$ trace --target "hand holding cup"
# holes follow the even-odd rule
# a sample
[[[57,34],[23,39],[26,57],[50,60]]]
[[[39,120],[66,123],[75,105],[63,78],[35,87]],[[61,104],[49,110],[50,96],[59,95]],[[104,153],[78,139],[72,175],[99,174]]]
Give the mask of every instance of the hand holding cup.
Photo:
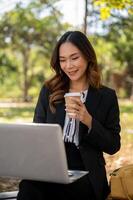
[[[66,112],[68,114],[69,118],[73,118],[78,120],[80,121],[90,128],[91,126],[92,121],[92,117],[87,110],[84,104],[83,102],[82,104],[81,97],[81,93],[79,92],[69,92],[71,93],[66,93],[64,96],[65,100]]]

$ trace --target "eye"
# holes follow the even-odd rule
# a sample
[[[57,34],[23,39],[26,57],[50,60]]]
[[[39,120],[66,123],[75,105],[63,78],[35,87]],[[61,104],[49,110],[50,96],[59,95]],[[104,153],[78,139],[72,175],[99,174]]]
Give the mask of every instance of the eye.
[[[75,56],[77,57],[73,57],[72,60],[75,60],[79,58],[79,56]]]
[[[60,64],[61,63],[65,62],[65,60],[59,60]]]

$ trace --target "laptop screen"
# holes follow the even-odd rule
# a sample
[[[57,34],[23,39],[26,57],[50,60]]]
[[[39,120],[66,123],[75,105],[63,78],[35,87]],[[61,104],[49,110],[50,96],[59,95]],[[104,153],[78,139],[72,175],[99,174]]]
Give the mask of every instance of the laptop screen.
[[[43,181],[58,182],[63,183],[68,182],[67,163],[65,149],[63,140],[62,135],[62,130],[59,124],[47,124],[25,123],[1,123],[0,126],[0,176],[12,177],[16,177],[29,179]]]

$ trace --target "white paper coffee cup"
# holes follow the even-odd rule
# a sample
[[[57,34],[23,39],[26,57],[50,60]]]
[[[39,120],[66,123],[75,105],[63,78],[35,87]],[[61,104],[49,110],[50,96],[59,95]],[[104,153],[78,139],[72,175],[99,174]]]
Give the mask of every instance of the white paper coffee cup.
[[[70,104],[73,103],[73,101],[72,98],[78,98],[78,99],[81,99],[81,93],[80,92],[70,92],[70,93],[67,93],[64,95],[65,101],[68,106]],[[69,117],[71,117],[75,115],[75,113],[67,113]],[[71,97],[73,97],[71,98]]]

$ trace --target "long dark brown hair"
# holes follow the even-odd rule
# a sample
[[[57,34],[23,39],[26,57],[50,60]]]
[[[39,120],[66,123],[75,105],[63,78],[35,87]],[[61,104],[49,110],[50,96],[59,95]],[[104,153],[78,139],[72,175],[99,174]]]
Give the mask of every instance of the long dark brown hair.
[[[86,36],[86,35],[79,31],[68,31],[60,38],[55,47],[52,55],[50,64],[55,73],[54,77],[47,81],[45,84],[48,88],[50,91],[49,102],[51,111],[54,112],[55,112],[56,104],[63,101],[64,99],[64,95],[69,89],[69,79],[67,75],[63,72],[60,66],[59,57],[59,49],[62,44],[66,42],[70,42],[74,45],[80,50],[87,60],[88,62],[88,67],[86,73],[88,78],[88,82],[89,86],[93,87],[98,89],[100,87],[101,83],[101,79],[99,69],[95,52],[90,42]]]

